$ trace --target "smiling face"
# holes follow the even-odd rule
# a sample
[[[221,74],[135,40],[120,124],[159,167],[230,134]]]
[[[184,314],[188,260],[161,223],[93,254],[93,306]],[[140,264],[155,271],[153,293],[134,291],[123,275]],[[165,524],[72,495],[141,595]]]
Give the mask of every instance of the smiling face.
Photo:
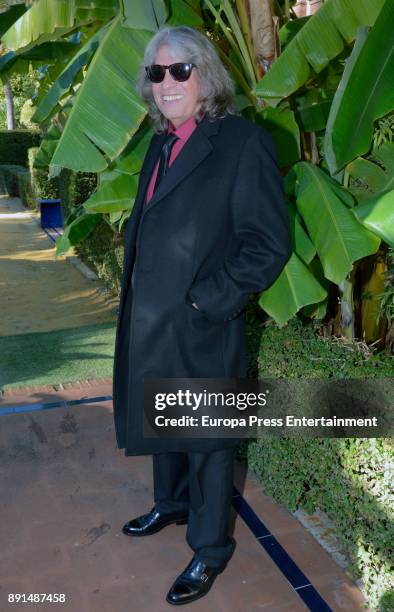
[[[160,83],[152,83],[152,93],[157,106],[161,112],[167,119],[171,121],[176,128],[191,117],[195,115],[200,105],[198,100],[200,89],[199,79],[195,68],[193,68],[190,76],[187,81],[181,82],[174,80],[167,69],[165,72],[165,79]],[[168,45],[162,45],[158,50],[155,59],[155,64],[169,65],[173,63],[186,61],[185,59],[172,52]]]

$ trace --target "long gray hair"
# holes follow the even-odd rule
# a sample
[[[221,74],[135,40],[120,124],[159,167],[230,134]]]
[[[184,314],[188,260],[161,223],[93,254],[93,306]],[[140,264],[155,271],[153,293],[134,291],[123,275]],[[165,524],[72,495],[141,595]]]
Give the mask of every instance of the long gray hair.
[[[155,59],[158,49],[164,44],[168,45],[172,52],[176,54],[185,61],[196,63],[201,92],[199,100],[200,106],[195,118],[198,123],[205,114],[211,120],[223,117],[227,114],[239,114],[234,103],[235,88],[233,80],[221,60],[214,46],[209,39],[197,30],[187,26],[162,26],[151,39],[146,47],[142,64],[136,82],[136,89],[141,98],[148,104],[148,113],[154,128],[157,133],[165,132],[168,126],[168,121],[157,107],[152,92],[151,83],[145,74],[145,66],[155,63]]]

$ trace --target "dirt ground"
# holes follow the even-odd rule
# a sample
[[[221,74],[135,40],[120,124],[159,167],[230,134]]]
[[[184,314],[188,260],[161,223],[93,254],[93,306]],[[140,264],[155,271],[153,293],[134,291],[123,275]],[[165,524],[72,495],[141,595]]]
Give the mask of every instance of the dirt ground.
[[[88,279],[63,256],[55,258],[55,245],[38,224],[39,213],[25,208],[19,198],[11,198],[0,195],[0,336],[49,331],[113,321],[116,322],[116,300],[106,298],[101,281]]]

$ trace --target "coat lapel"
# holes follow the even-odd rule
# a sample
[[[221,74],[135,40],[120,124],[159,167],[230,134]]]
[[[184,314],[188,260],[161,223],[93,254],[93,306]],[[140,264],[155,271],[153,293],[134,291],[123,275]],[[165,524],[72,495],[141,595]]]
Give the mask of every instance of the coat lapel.
[[[219,131],[220,123],[219,119],[210,122],[205,117],[197,126],[187,141],[155,192],[148,204],[146,204],[146,193],[153,170],[159,156],[166,134],[162,134],[154,136],[144,162],[141,172],[138,191],[132,212],[127,224],[125,240],[125,254],[123,280],[121,289],[118,324],[121,317],[126,289],[130,281],[131,271],[131,263],[130,258],[134,243],[137,237],[138,227],[144,216],[150,209],[159,204],[168,193],[175,188],[177,184],[192,172],[197,166],[214,148],[209,139]]]
[[[185,144],[159,185],[148,204],[143,208],[141,220],[146,213],[160,203],[167,194],[171,191],[203,161],[213,148],[209,138],[217,133],[219,129],[219,119],[210,122],[205,117],[198,125]],[[146,185],[141,186],[141,192],[145,203],[145,191],[154,167],[154,163],[157,159],[164,141],[163,135],[155,148],[155,157],[153,163],[149,163],[145,177]]]

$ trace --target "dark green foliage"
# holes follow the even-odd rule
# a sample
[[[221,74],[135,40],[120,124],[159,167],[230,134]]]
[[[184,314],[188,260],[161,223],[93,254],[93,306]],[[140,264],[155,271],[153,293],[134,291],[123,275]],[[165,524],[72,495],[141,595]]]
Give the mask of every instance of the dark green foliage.
[[[41,141],[41,134],[38,132],[26,129],[6,130],[1,129],[0,132],[0,164],[12,164],[24,166],[27,166],[28,160],[27,152],[30,147],[39,146]]]
[[[115,234],[103,216],[99,223],[96,227],[82,243],[77,244],[74,248],[76,254],[91,268],[95,271],[108,290],[118,294],[120,290],[121,268],[123,256],[123,245],[114,241]],[[64,220],[78,211],[83,212],[83,205],[97,188],[97,174],[93,173],[76,172],[64,168],[56,178],[57,183],[58,195],[62,202]]]
[[[387,576],[385,587],[389,588],[388,577],[394,558],[394,527],[391,517],[389,494],[391,485],[390,470],[394,460],[392,439],[338,438],[272,438],[244,441],[239,448],[240,457],[246,461],[249,467],[258,477],[266,493],[293,511],[299,507],[312,514],[317,508],[326,512],[336,525],[336,534],[344,546],[351,560],[349,570],[355,579],[362,578],[367,594],[373,602],[381,589],[377,576]]]
[[[19,196],[19,185],[18,176],[19,174],[28,175],[28,171],[26,167],[12,164],[4,164],[0,166],[0,177],[2,188],[2,192],[9,195],[11,197],[15,197]]]
[[[19,195],[23,203],[27,208],[34,209],[37,207],[36,197],[32,187],[31,177],[29,171],[25,172],[20,172],[16,175]]]
[[[83,243],[78,244],[75,248],[76,252],[80,258],[93,268],[109,290],[119,294],[122,269],[121,268],[121,263],[123,255],[123,245],[119,245],[114,242],[114,233],[107,222],[103,218]]]
[[[320,508],[336,523],[337,535],[345,547],[351,560],[350,571],[355,578],[362,578],[367,595],[376,610],[385,612],[392,609],[393,594],[389,590],[389,576],[393,561],[394,530],[389,498],[394,461],[393,440],[378,438],[292,438],[267,437],[256,440],[245,440],[239,446],[238,455],[258,477],[266,493],[293,511],[300,507],[311,513]],[[393,359],[384,351],[370,356],[358,349],[356,345],[352,348],[331,338],[322,338],[318,336],[319,322],[304,323],[297,317],[280,329],[259,310],[254,296],[249,303],[247,311],[247,328],[250,359],[249,375],[254,377],[303,378],[363,378],[388,377],[393,375]],[[379,602],[382,585],[386,592],[383,599]]]
[[[47,170],[38,169],[34,167],[34,161],[39,149],[38,147],[31,147],[28,152],[28,160],[32,186],[32,190],[35,198],[46,199],[52,199],[59,198],[59,193],[58,178],[56,177],[49,180]]]
[[[65,221],[70,214],[73,209],[73,186],[75,179],[75,172],[71,170],[63,167],[61,171],[57,177],[58,191],[59,197],[62,201],[63,217]]]

